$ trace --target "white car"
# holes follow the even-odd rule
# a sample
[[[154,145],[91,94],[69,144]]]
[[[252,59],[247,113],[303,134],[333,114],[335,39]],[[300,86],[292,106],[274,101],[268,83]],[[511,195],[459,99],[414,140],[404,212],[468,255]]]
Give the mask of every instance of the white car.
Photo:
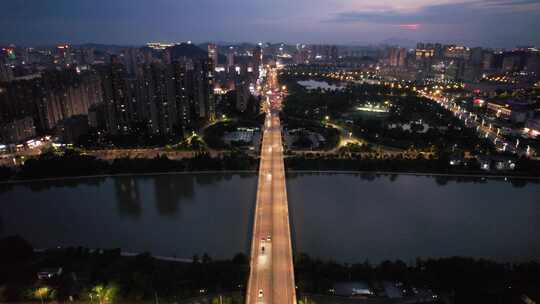
[[[270,242],[271,241],[271,237],[269,234],[266,239],[266,241]]]
[[[261,289],[259,289],[258,297],[261,298],[263,297],[263,290]]]

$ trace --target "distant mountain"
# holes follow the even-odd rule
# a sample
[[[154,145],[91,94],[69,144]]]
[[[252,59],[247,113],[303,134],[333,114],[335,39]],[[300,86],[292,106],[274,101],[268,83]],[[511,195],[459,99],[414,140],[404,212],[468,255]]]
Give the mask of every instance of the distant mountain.
[[[140,47],[138,46],[128,45],[124,46],[118,45],[113,45],[94,43],[86,43],[84,44],[76,45],[77,47],[86,48],[92,48],[97,51],[113,53],[117,53],[124,49],[132,47]]]
[[[196,59],[207,58],[209,53],[205,50],[204,50],[193,44],[182,43],[177,45],[176,45],[169,48],[172,60],[184,58]]]
[[[399,38],[391,38],[381,41],[381,44],[385,45],[402,46],[400,47],[412,48],[416,46],[416,41],[410,40],[411,39]]]

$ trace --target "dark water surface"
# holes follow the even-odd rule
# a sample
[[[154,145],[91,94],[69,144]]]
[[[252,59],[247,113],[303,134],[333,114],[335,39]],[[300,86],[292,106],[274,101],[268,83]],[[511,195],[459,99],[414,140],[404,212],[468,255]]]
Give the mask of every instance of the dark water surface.
[[[150,252],[159,255],[187,258],[206,252],[214,257],[229,258],[238,252],[245,252],[248,248],[248,236],[254,199],[256,194],[256,175],[220,174],[171,175],[104,178],[32,183],[21,185],[12,185],[0,193],[0,235],[19,234],[30,241],[35,248],[78,245],[94,248],[120,248],[128,252]]]
[[[455,182],[444,178],[400,175],[378,177],[340,174],[303,175],[289,174],[288,185],[288,194],[295,233],[296,250],[323,258],[333,258],[345,262],[361,262],[367,259],[378,262],[387,259],[401,259],[409,263],[420,257],[469,256],[490,258],[503,261],[514,261],[540,258],[540,184],[534,183],[513,185],[509,182],[501,180]]]
[[[517,186],[503,180],[491,180],[487,182],[457,182],[439,178],[412,176],[375,177],[345,174],[288,174],[287,187],[292,220],[295,249],[313,256],[345,262],[380,261],[386,259],[401,259],[409,263],[419,256],[449,256],[456,255],[493,258],[500,260],[521,260],[540,257],[540,186],[534,182]],[[155,254],[185,258],[206,252],[217,258],[231,258],[235,253],[248,251],[251,220],[256,194],[257,174],[181,174],[171,175],[97,178],[8,185],[0,185],[0,236],[19,234],[27,239],[37,248],[79,245],[92,248],[120,248],[129,252],[149,251]]]

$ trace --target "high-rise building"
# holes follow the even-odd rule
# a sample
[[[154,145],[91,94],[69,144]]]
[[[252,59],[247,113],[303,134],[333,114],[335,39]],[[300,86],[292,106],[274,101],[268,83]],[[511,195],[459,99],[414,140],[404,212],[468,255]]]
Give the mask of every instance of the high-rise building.
[[[446,70],[445,69],[444,77],[446,80],[450,80],[455,81],[462,80],[464,79],[465,69],[465,61],[462,59],[454,59],[447,63]]]
[[[149,103],[151,106],[153,117],[149,122],[152,130],[156,133],[165,134],[169,134],[174,132],[174,128],[177,124],[177,116],[175,95],[175,91],[174,87],[175,83],[174,75],[171,66],[159,63],[154,63],[146,70],[145,79],[150,83],[149,90]]]
[[[489,70],[493,68],[494,64],[494,56],[493,52],[489,51],[485,52],[484,51],[482,62],[482,68],[485,70]]]
[[[0,134],[4,142],[9,143],[19,143],[36,136],[36,130],[33,118],[29,116],[14,120],[1,126],[0,129]]]
[[[195,112],[199,119],[211,120],[215,119],[214,89],[214,66],[210,59],[202,59],[194,61],[194,69],[193,73],[194,77],[194,94]]]
[[[399,49],[398,62],[398,66],[402,67],[406,66],[408,53],[407,49],[403,48],[401,48]]]
[[[263,61],[263,50],[261,46],[257,46],[253,51],[253,55],[254,63],[256,67],[257,68],[262,65]]]
[[[309,58],[309,49],[304,45],[299,44],[296,46],[296,50],[293,56],[293,62],[296,64],[302,64],[308,62]]]
[[[234,48],[232,46],[228,48],[230,49],[229,50],[227,54],[227,68],[230,72],[231,69],[234,69],[234,63],[235,65],[234,58]]]
[[[86,48],[82,50],[82,52],[83,60],[82,58],[83,63],[87,64],[91,64],[90,65],[94,63],[95,59],[94,49],[92,48]]]
[[[390,48],[389,51],[389,65],[391,66],[398,67],[402,67],[406,65],[407,53],[407,49],[403,48]]]
[[[330,51],[328,60],[337,60],[339,57],[338,50],[337,46],[333,45],[334,46],[330,46]]]
[[[530,53],[528,57],[526,62],[525,69],[529,72],[536,73],[537,77],[540,76],[540,54],[537,52],[533,53]]]
[[[172,67],[173,69],[175,84],[175,99],[178,122],[184,134],[186,134],[188,129],[191,129],[192,123],[192,114],[191,110],[194,102],[193,75],[193,70],[186,62],[174,62]]]
[[[126,73],[131,76],[135,76],[137,74],[137,70],[139,63],[139,52],[137,48],[128,48],[122,51],[122,62],[124,65],[126,69]]]
[[[502,66],[502,70],[505,71],[514,71],[518,69],[519,62],[519,58],[517,55],[509,54],[505,54],[503,59]]]
[[[100,78],[93,72],[87,71],[80,74],[71,69],[62,71],[45,71],[41,76],[30,79],[16,80],[5,84],[0,95],[0,120],[5,122],[27,116],[32,117],[39,132],[46,132],[55,128],[58,122],[75,115],[86,115],[93,104],[102,102],[102,95]]]
[[[247,109],[249,97],[251,96],[251,94],[249,90],[249,82],[245,79],[241,79],[243,80],[238,80],[235,84],[236,95],[236,99],[235,108],[240,112],[245,112]]]
[[[64,65],[68,66],[73,65],[74,61],[72,50],[73,51],[72,47],[68,44],[62,44],[57,46],[57,52],[60,60]]]
[[[417,47],[415,51],[417,61],[418,60],[426,59],[430,59],[435,56],[435,51],[432,49],[423,48],[419,48]],[[420,44],[420,46],[423,46],[423,44]]]
[[[88,115],[77,115],[71,117],[64,120],[59,123],[56,132],[57,136],[65,143],[74,143],[78,140],[81,135],[87,134],[89,130]]]
[[[483,62],[484,50],[480,47],[475,47],[470,50],[470,64],[474,65],[475,66],[481,66]]]
[[[100,70],[101,74],[103,96],[103,100],[106,104],[107,112],[107,131],[113,134],[115,134],[129,131],[130,121],[130,116],[126,91],[127,89],[125,80],[127,75],[125,68],[117,56],[111,56],[110,64],[104,67]]]
[[[214,67],[217,67],[218,65],[218,48],[216,44],[208,44],[208,56],[212,63]]]
[[[8,82],[12,80],[13,80],[13,72],[11,68],[8,64],[4,58],[0,58],[0,82]]]

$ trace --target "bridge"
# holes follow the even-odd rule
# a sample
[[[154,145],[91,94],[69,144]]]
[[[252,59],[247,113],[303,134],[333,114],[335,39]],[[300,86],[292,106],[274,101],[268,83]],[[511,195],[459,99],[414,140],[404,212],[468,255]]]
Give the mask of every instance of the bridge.
[[[282,139],[279,112],[281,105],[281,96],[274,93],[269,93],[263,134],[254,220],[251,249],[250,264],[250,274],[246,294],[246,304],[272,303],[281,304],[296,304],[296,298],[292,251],[291,234],[285,180]],[[276,87],[277,83],[275,71],[270,69],[268,83],[271,92]]]

